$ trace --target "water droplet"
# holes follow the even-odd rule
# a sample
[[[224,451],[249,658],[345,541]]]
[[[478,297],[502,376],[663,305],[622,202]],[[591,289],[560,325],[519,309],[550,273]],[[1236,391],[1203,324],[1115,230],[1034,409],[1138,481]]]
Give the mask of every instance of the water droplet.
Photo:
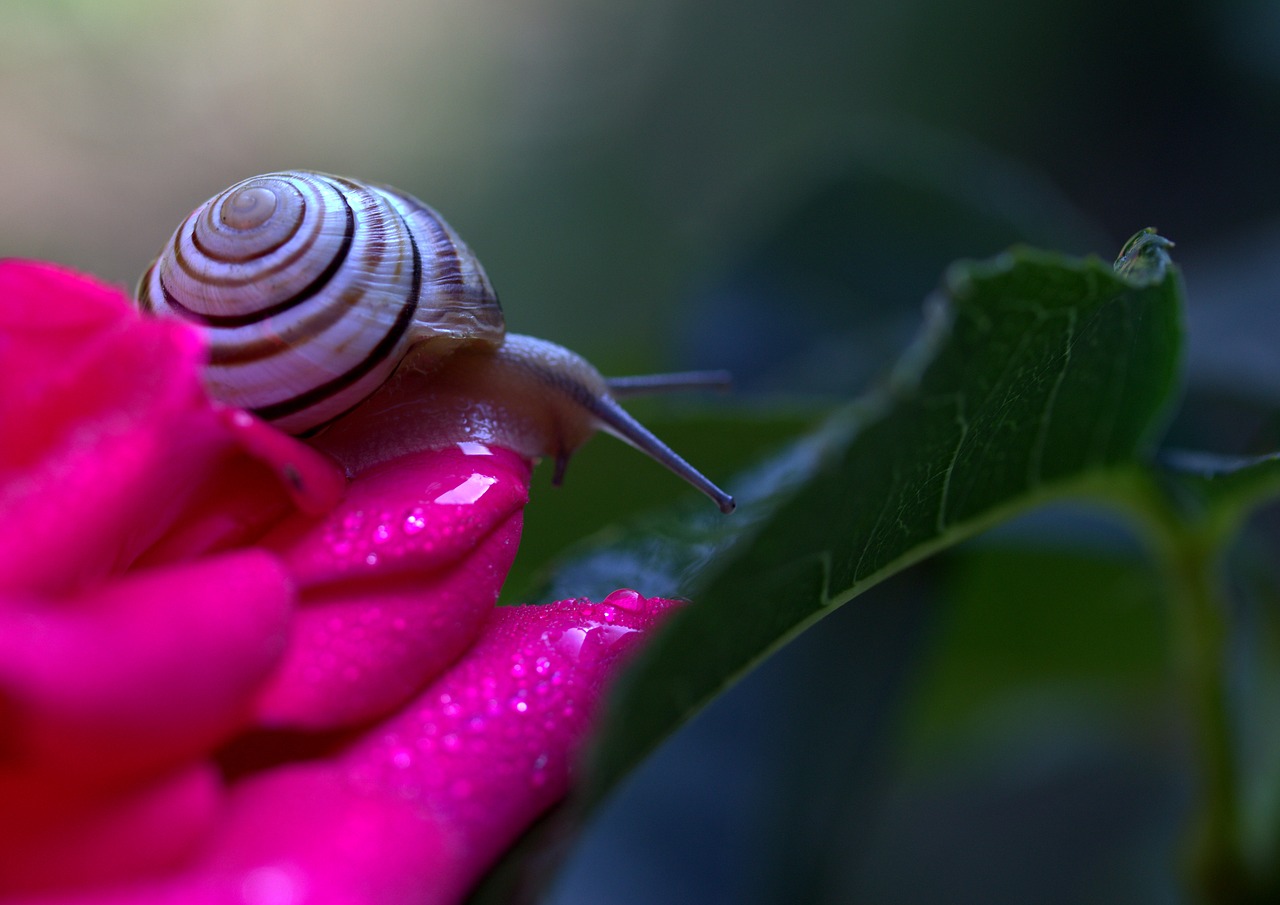
[[[538,675],[543,676],[547,675],[551,669],[551,662],[549,658],[543,656],[536,659],[534,665],[535,671]]]
[[[412,764],[412,756],[409,751],[402,749],[395,752],[392,756],[391,760],[394,766],[401,769],[409,768]]]
[[[369,566],[375,566],[378,561],[378,554],[371,552],[365,558],[365,563]]]
[[[418,533],[424,529],[426,525],[426,520],[424,516],[424,512],[420,507],[416,507],[404,518],[403,529],[405,534],[409,535],[413,535]]]
[[[392,536],[391,528],[387,524],[383,523],[376,526],[373,532],[373,539],[374,543],[382,544],[387,542]]]
[[[647,600],[633,589],[622,588],[614,591],[605,597],[602,603],[614,606],[630,612],[645,612],[647,608]]]
[[[588,633],[582,628],[575,627],[567,630],[556,641],[556,649],[576,662],[579,657],[583,645]]]

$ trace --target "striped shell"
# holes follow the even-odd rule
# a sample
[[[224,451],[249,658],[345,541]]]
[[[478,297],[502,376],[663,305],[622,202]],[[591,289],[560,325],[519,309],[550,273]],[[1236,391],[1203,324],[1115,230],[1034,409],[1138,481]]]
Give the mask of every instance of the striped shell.
[[[391,189],[314,172],[294,171],[259,176],[237,183],[198,208],[183,223],[140,282],[137,302],[142,309],[184,318],[204,328],[211,346],[206,382],[215,398],[252,411],[290,433],[304,434],[332,420],[364,399],[387,379],[412,345],[432,342],[443,356],[465,342],[498,347],[505,337],[500,304],[479,262],[443,219],[419,200]]]

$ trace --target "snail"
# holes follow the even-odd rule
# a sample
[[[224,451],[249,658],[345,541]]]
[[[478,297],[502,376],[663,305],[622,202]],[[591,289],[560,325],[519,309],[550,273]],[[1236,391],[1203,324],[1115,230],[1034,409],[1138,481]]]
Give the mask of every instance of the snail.
[[[391,418],[400,402],[388,401],[391,389],[409,380],[424,402],[425,423],[414,425],[442,446],[473,439],[505,446],[531,459],[550,457],[556,462],[554,482],[559,483],[570,455],[597,430],[608,432],[639,449],[707,495],[727,514],[735,501],[622,409],[618,397],[723,383],[719,373],[670,374],[608,380],[576,353],[543,339],[506,333],[499,299],[478,260],[448,224],[429,206],[392,188],[310,171],[292,171],[256,176],[233,185],[193,211],[141,279],[136,298],[141,310],[191,321],[207,334],[210,358],[203,377],[212,396],[318,445],[341,443],[359,414],[371,408]]]

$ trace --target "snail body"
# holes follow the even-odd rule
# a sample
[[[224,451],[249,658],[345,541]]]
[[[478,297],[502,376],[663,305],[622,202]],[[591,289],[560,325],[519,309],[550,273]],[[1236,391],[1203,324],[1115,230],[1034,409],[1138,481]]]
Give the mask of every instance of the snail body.
[[[724,512],[733,511],[734,501],[630,416],[614,396],[720,382],[720,375],[667,375],[610,382],[577,354],[546,340],[506,333],[500,302],[480,263],[449,225],[429,206],[397,190],[307,171],[266,174],[240,182],[201,205],[185,220],[140,282],[137,297],[142,310],[187,320],[206,332],[210,350],[204,381],[215,398],[250,411],[288,433],[310,436],[319,447],[342,446],[369,432],[368,419],[416,418],[414,433],[445,445],[470,439],[505,446],[529,458],[554,457],[558,482],[570,454],[598,429],[606,430],[646,453],[711,497]]]

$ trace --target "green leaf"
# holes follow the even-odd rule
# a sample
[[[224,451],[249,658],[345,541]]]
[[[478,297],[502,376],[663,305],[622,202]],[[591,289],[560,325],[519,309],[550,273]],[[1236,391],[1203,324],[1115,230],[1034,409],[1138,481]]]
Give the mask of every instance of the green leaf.
[[[669,578],[694,600],[648,648],[620,684],[596,751],[585,800],[597,799],[666,734],[768,652],[874,583],[1022,508],[1100,477],[1146,454],[1162,426],[1176,389],[1182,345],[1181,287],[1171,267],[1155,278],[1125,279],[1095,258],[1080,260],[1020,249],[986,262],[956,264],[927,308],[925,328],[881,389],[836,415],[824,428],[738,490],[745,518],[736,524],[711,522],[695,543],[696,525],[686,522],[670,535],[681,543],[613,544],[566,567],[571,573],[632,557],[649,571],[645,591]]]
[[[582,781],[563,815],[575,820],[597,803],[651,748],[758,661],[855,595],[922,558],[1050,496],[1125,480],[1132,463],[1149,453],[1176,392],[1182,348],[1182,293],[1174,268],[1144,266],[1123,277],[1095,257],[1081,260],[1022,248],[986,261],[955,264],[927,305],[923,330],[879,388],[833,415],[820,429],[729,485],[741,506],[727,518],[703,505],[615,530],[598,545],[561,564],[546,596],[575,596],[629,584],[647,595],[681,594],[693,599],[645,649],[617,684]]]

